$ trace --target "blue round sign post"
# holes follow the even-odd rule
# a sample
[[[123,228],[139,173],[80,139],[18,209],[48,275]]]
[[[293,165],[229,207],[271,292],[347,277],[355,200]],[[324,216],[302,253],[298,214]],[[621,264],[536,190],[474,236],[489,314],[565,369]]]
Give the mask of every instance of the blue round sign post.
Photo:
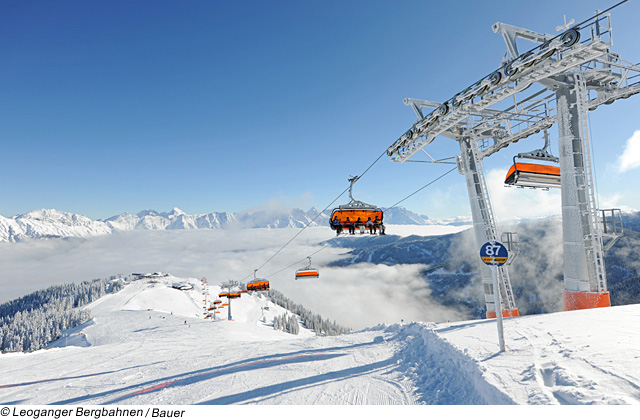
[[[489,241],[482,245],[480,252],[480,256],[483,262],[491,267],[493,288],[494,292],[494,302],[496,313],[496,319],[498,327],[499,343],[501,352],[505,352],[505,346],[503,328],[503,321],[500,291],[498,281],[497,267],[505,264],[508,259],[508,251],[504,245],[496,241]]]
[[[500,266],[504,265],[507,261],[508,257],[508,251],[506,247],[499,242],[495,241],[490,241],[482,245],[480,252],[480,256],[484,263],[488,265]]]

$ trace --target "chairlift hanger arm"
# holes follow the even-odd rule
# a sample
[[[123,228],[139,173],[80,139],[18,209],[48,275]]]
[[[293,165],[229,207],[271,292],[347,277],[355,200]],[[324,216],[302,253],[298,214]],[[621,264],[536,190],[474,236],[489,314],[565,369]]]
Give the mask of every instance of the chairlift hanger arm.
[[[347,179],[350,183],[349,190],[349,194],[350,202],[346,205],[340,205],[339,208],[347,208],[351,207],[360,208],[376,208],[376,206],[354,199],[352,194],[353,184],[360,179],[360,176],[352,176]]]

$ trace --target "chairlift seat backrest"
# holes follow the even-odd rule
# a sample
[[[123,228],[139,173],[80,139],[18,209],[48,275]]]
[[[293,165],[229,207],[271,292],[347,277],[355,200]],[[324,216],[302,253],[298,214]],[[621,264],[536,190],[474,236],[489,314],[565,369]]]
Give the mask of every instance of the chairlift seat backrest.
[[[304,269],[300,269],[296,271],[296,276],[295,274],[296,279],[305,278],[319,278],[319,272],[317,269],[313,268],[306,268]]]
[[[309,260],[309,265],[303,268],[297,270],[295,276],[296,279],[307,278],[318,278],[319,276],[319,271],[315,268],[311,267],[311,256],[307,257]]]
[[[343,227],[347,222],[348,217],[350,223],[356,223],[359,217],[363,226],[369,218],[373,221],[377,218],[379,222],[383,222],[383,211],[377,208],[370,208],[366,209],[360,208],[355,208],[351,209],[347,208],[338,208],[333,210],[329,223],[331,228],[335,230],[335,226],[333,225],[333,221],[336,216]]]
[[[256,280],[247,284],[247,290],[250,291],[264,291],[269,290],[269,283],[270,282],[265,279],[254,279]]]
[[[519,162],[515,162],[509,170],[505,179],[505,185],[535,188],[559,188],[561,180],[559,167],[551,165],[545,165]]]

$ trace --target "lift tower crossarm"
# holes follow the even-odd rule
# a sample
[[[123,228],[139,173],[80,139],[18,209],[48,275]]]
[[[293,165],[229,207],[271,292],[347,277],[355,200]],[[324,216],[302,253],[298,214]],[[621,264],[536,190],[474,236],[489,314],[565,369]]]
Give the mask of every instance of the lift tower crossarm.
[[[564,56],[568,60],[550,62],[546,65],[542,65],[528,71],[526,75],[521,77],[518,83],[512,82],[501,83],[493,90],[483,96],[469,98],[465,103],[459,103],[473,93],[464,93],[471,90],[484,89],[479,86],[479,82],[452,98],[446,103],[448,108],[452,102],[458,106],[442,115],[444,108],[440,107],[414,124],[407,132],[388,148],[387,153],[394,161],[404,162],[425,146],[431,143],[439,135],[449,132],[447,137],[451,137],[457,125],[470,115],[475,114],[526,89],[533,83],[567,71],[567,67],[575,67],[583,63],[589,62],[606,53],[607,45],[601,41],[596,41],[588,46],[580,45]],[[423,136],[425,140],[418,140]]]
[[[508,52],[512,59],[518,57],[520,54],[517,47],[516,38],[520,38],[532,41],[537,43],[542,44],[554,37],[553,35],[539,33],[534,31],[499,22],[497,22],[491,26],[494,33],[501,33],[507,46]]]
[[[549,128],[557,122],[557,103],[554,91],[543,90],[520,101],[514,96],[514,105],[501,111],[491,110],[472,128],[481,132],[490,128],[494,131],[493,144],[481,150],[482,157],[486,157],[519,140]],[[609,53],[603,58],[581,65],[580,70],[584,77],[586,88],[596,94],[589,97],[586,105],[589,111],[595,110],[598,106],[611,103],[618,99],[627,98],[640,92],[640,66],[622,62],[615,53]],[[557,87],[569,88],[564,81],[557,79]],[[546,93],[543,97],[535,98],[541,93]]]
[[[586,22],[579,28],[571,28],[560,35],[549,39],[539,46],[518,56],[454,96],[426,115],[419,108],[418,121],[387,149],[387,154],[395,161],[404,162],[425,146],[429,144],[439,135],[447,133],[447,137],[453,137],[461,122],[471,115],[476,114],[509,98],[527,89],[535,82],[541,83],[549,89],[558,89],[564,86],[561,78],[553,78],[607,55],[611,46],[611,38],[610,23],[603,23],[610,18],[608,14],[600,14]],[[409,100],[404,103],[413,106],[415,111],[420,104],[435,104],[428,101]]]
[[[410,98],[404,98],[404,104],[412,107],[417,115],[419,120],[425,117],[422,111],[422,108],[432,108],[434,109],[440,107],[442,103],[432,101],[422,100]]]

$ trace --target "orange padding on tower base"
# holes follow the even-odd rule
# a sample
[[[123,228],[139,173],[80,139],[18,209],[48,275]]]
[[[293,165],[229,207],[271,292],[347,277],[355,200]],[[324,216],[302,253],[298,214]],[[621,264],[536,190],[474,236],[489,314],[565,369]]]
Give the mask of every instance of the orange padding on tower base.
[[[517,308],[515,309],[506,309],[502,310],[502,314],[503,318],[508,317],[515,317],[519,316],[519,312]],[[487,311],[486,314],[486,318],[489,319],[495,319],[496,317],[496,311]]]
[[[606,307],[610,307],[611,305],[609,292],[595,292],[571,291],[563,290],[563,310],[568,311],[584,309],[588,309]]]

